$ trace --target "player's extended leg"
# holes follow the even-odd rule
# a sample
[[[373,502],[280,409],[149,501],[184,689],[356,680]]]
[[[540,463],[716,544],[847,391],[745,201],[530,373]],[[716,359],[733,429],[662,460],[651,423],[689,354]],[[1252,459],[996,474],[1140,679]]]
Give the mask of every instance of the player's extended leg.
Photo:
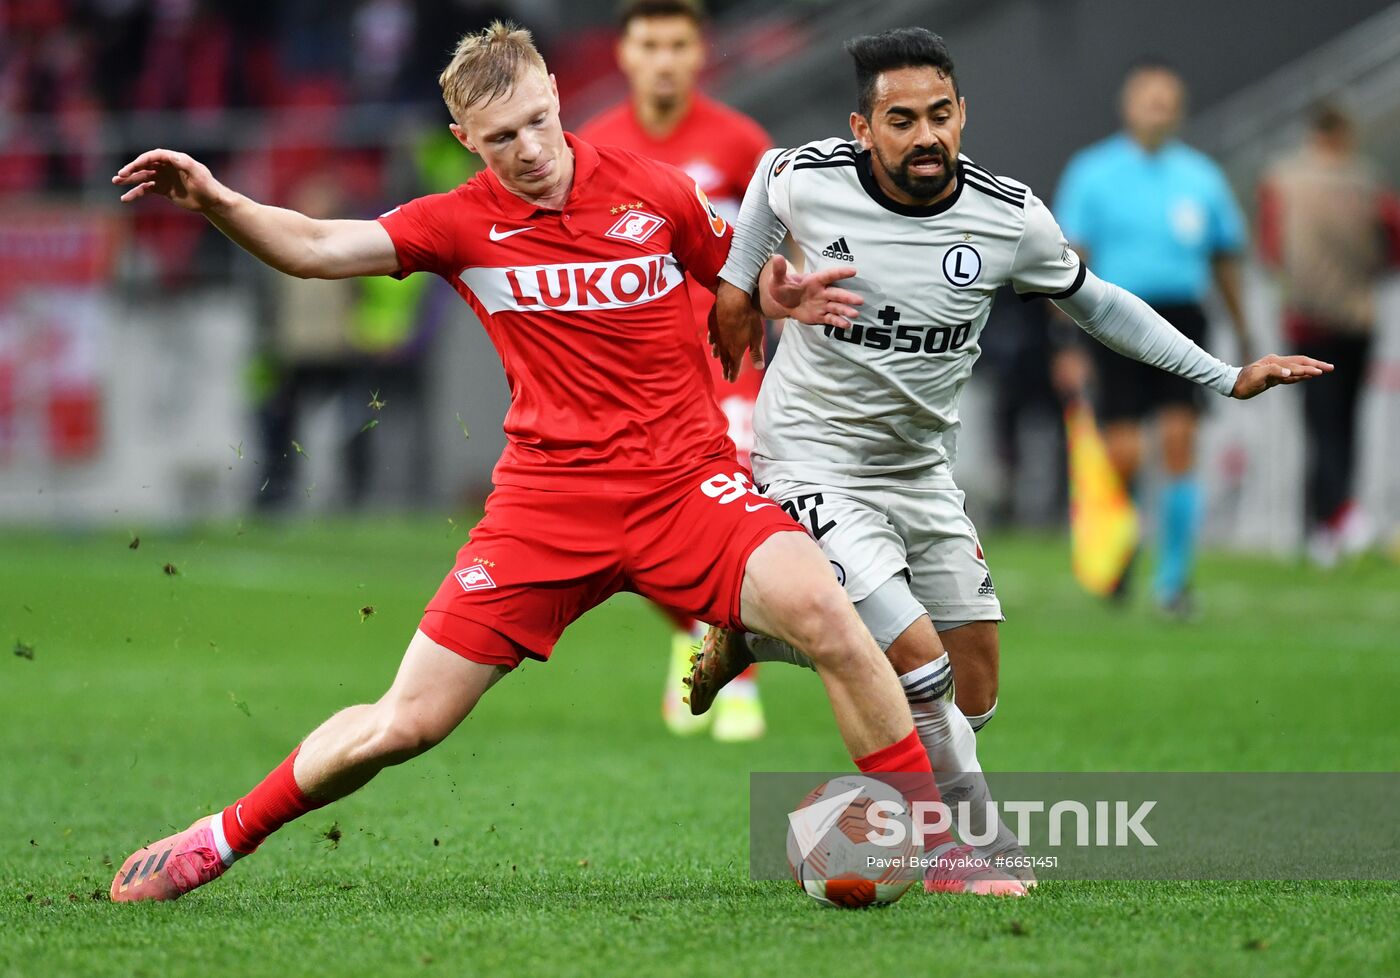
[[[741,597],[741,617],[747,626],[794,646],[805,654],[821,677],[848,750],[862,772],[888,774],[910,801],[939,800],[927,751],[914,724],[908,699],[892,667],[830,571],[830,564],[815,543],[803,533],[779,533],[770,537],[754,551],[746,568]],[[946,833],[925,841],[925,849],[940,858],[924,883],[929,891],[1002,896],[1024,896],[1025,886],[1001,873],[987,870],[960,853],[971,853]]]
[[[1015,835],[998,820],[993,825],[986,816],[991,798],[977,756],[974,728],[960,708],[962,679],[957,660],[950,661],[951,643],[957,643],[963,668],[973,677],[974,691],[968,701],[975,705],[988,704],[978,719],[983,724],[995,710],[998,651],[996,621],[966,622],[954,628],[942,639],[902,574],[891,578],[854,606],[895,670],[944,801],[951,805],[965,800],[968,804],[970,837],[988,858],[1019,856],[1020,852]],[[704,677],[698,693],[706,694],[705,683],[718,681],[756,656],[765,661],[785,661],[810,668],[812,663],[790,646],[768,637],[732,635],[715,628],[708,637],[703,656],[713,656],[718,668],[710,674],[698,669],[692,677]],[[1033,884],[1033,874],[1017,861],[1011,874]]]
[[[900,574],[862,601],[860,612],[849,603],[830,609],[806,609],[797,617],[798,629],[750,612],[747,603],[744,620],[770,635],[763,648],[777,649],[786,644],[789,662],[816,666],[841,724],[844,709],[893,709],[895,716],[911,715],[915,729],[901,744],[917,744],[918,768],[905,756],[902,767],[875,767],[848,736],[847,745],[862,771],[931,771],[938,786],[927,794],[952,805],[966,801],[969,819],[964,827],[981,847],[980,860],[1020,855],[1015,836],[998,820],[990,824],[986,815],[992,799],[977,759],[976,737],[952,700],[952,670],[932,624]],[[824,670],[820,658],[836,653],[839,666],[842,632],[850,650],[889,649],[884,659],[899,675],[894,688],[902,693],[896,708],[888,703],[889,670],[863,669],[868,679],[878,679],[884,687],[874,691],[877,705],[859,703],[853,692],[840,686],[847,679]],[[963,865],[933,869],[924,886],[936,893],[973,893],[987,895],[1024,895],[1027,888],[1012,874],[973,860]],[[825,581],[834,595],[844,596],[844,589],[829,576],[816,573],[814,584]],[[941,839],[937,845],[953,848],[952,839]],[[805,655],[796,651],[804,641],[809,643]],[[789,607],[778,607],[777,614],[791,613]],[[830,649],[821,648],[827,637],[833,642]],[[892,737],[892,729],[874,736]],[[861,628],[850,628],[851,616]],[[711,645],[710,653],[725,653]]]
[[[1159,422],[1162,441],[1163,463],[1165,482],[1159,504],[1160,533],[1159,560],[1155,583],[1156,599],[1163,610],[1178,617],[1189,617],[1192,613],[1189,589],[1194,560],[1195,540],[1201,507],[1201,493],[1194,472],[1197,413],[1193,405],[1173,404],[1162,409]]]
[[[860,771],[881,776],[915,804],[939,801],[931,767],[897,677],[851,603],[820,548],[775,502],[753,490],[747,474],[708,466],[661,492],[639,495],[626,515],[628,538],[625,584],[643,595],[717,623],[735,633],[750,627],[800,649],[819,672],[846,747]],[[1007,891],[977,877],[976,860],[945,831],[922,840],[935,865],[925,887],[948,892],[998,893]]]
[[[287,822],[358,790],[384,768],[408,760],[443,740],[473,708],[485,691],[508,671],[504,666],[472,662],[417,632],[409,645],[391,688],[376,703],[353,706],[337,713],[310,734],[295,751],[248,794],[222,812],[199,819],[189,829],[137,850],[124,861],[111,886],[110,897],[117,902],[173,899],[220,876],[235,860],[255,850],[264,839]]]
[[[967,819],[961,823],[964,841],[974,844],[987,859],[1010,859],[1009,873],[1033,885],[1035,878],[1019,857],[1023,855],[1014,833],[996,816],[993,801],[977,756],[975,729],[960,707],[962,677],[952,656],[949,639],[972,624],[996,626],[994,622],[969,623],[942,637],[926,614],[921,614],[888,645],[887,656],[897,672],[914,717],[916,729],[927,752],[942,799],[951,807],[967,802]],[[897,603],[882,595],[890,585],[886,585],[859,604],[864,607],[876,600],[893,609]],[[879,611],[860,606],[864,621],[879,620]],[[905,587],[903,594],[910,605],[918,606]],[[902,577],[890,582],[897,587],[905,584]],[[878,628],[871,628],[883,645]],[[959,643],[966,649],[968,642]]]
[[[320,807],[359,789],[385,768],[407,761],[441,742],[470,713],[484,692],[510,671],[504,666],[474,662],[445,648],[417,631],[405,654],[392,686],[376,703],[349,707],[332,716],[305,739],[295,754],[294,777],[301,790]]]
[[[893,671],[833,575],[829,563],[812,540],[801,532],[774,533],[755,549],[746,566],[741,593],[741,617],[749,629],[775,637],[803,652],[812,662],[824,684],[848,751],[859,759],[911,737],[914,723]]]

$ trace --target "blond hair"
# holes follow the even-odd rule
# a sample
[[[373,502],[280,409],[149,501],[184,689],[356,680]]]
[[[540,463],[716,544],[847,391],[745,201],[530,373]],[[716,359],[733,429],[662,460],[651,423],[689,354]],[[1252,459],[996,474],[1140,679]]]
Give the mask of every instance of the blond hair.
[[[547,75],[545,62],[533,43],[530,32],[509,21],[496,20],[484,30],[464,35],[458,44],[451,60],[438,79],[446,103],[455,121],[461,126],[467,109],[479,102],[489,102],[509,93],[522,69],[535,69]]]

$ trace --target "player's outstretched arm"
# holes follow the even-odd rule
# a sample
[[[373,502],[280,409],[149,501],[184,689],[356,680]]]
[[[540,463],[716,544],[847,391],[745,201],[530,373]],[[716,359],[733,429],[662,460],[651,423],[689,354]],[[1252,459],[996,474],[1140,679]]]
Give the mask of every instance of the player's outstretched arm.
[[[201,213],[231,240],[274,269],[302,278],[343,278],[361,275],[391,274],[399,270],[397,253],[387,231],[375,220],[315,220],[295,211],[257,203],[220,183],[204,164],[183,153],[158,148],[142,154],[121,168],[112,179],[114,185],[127,188],[120,199],[128,204],[147,196],[162,196],[185,210]]]
[[[1296,383],[1331,371],[1332,365],[1306,357],[1269,355],[1243,368],[1234,367],[1215,358],[1180,333],[1144,301],[1126,290],[1101,280],[1086,270],[1082,285],[1070,296],[1054,300],[1056,305],[1093,337],[1117,352],[1238,399],[1248,399],[1275,385]]]
[[[1251,398],[1274,386],[1293,384],[1333,371],[1333,364],[1302,355],[1285,356],[1270,354],[1242,368],[1235,382],[1230,396],[1243,400]]]
[[[865,301],[857,293],[837,287],[833,283],[858,275],[857,269],[847,267],[834,267],[803,274],[795,273],[782,255],[774,255],[764,267],[759,280],[759,297],[763,313],[770,318],[790,318],[809,325],[831,325],[845,328],[858,314],[858,308]]]

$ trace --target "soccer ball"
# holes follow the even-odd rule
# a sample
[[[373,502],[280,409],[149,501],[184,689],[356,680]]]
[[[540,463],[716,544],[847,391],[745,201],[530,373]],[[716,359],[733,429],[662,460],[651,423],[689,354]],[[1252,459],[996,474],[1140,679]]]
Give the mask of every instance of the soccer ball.
[[[897,789],[876,778],[854,775],[833,778],[808,794],[789,818],[786,854],[796,882],[811,897],[828,907],[857,908],[888,905],[899,900],[918,876],[916,865],[918,851],[906,800]],[[890,828],[878,826],[870,820],[871,808],[880,802],[887,802],[880,815],[889,820],[903,823],[903,837],[895,846],[871,841],[871,836],[889,838]]]

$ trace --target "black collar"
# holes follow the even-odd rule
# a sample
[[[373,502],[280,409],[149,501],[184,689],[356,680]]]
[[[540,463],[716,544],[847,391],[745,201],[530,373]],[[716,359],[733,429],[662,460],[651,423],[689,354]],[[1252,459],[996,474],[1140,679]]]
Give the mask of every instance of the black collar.
[[[912,217],[930,217],[943,213],[954,205],[960,197],[964,183],[961,160],[955,162],[955,187],[948,196],[930,205],[913,205],[902,203],[891,198],[881,189],[873,173],[870,150],[864,150],[857,154],[857,171],[861,185],[872,199],[886,209],[900,215]]]

